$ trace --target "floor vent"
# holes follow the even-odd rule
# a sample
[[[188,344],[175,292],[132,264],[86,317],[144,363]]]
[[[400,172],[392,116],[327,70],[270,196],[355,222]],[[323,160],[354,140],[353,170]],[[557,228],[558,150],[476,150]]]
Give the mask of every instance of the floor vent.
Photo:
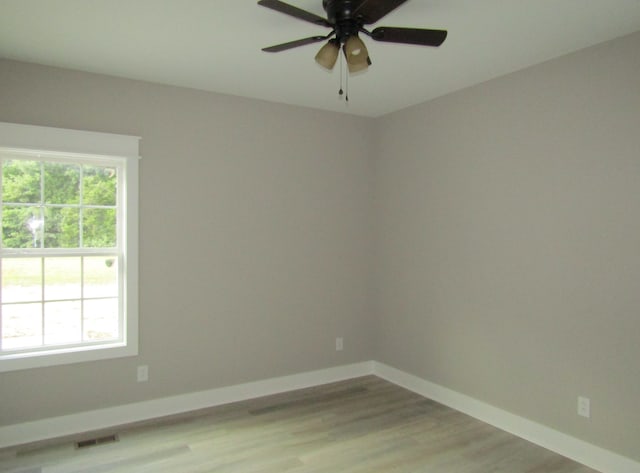
[[[119,440],[116,434],[110,435],[97,438],[89,439],[75,442],[76,449],[80,449],[95,446],[116,442]]]

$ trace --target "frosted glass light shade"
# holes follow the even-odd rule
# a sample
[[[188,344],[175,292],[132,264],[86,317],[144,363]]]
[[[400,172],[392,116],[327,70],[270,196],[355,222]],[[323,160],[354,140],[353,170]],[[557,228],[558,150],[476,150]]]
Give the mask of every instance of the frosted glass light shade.
[[[350,74],[367,69],[369,65],[369,55],[366,47],[363,41],[356,35],[349,37],[344,46],[344,52]]]
[[[334,67],[338,57],[340,48],[338,42],[334,40],[331,40],[321,48],[315,57],[315,61],[321,66],[331,71]]]

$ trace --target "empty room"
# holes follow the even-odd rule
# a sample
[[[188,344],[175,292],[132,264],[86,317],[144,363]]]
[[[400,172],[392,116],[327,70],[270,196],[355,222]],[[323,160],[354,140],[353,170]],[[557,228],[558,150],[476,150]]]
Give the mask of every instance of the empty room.
[[[636,0],[483,1],[461,0],[0,0],[0,279],[0,473],[243,472],[640,473],[640,3]]]

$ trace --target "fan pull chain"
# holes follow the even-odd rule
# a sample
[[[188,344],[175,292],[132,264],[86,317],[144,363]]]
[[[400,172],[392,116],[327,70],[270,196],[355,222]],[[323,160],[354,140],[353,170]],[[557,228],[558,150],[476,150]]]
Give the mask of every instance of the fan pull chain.
[[[343,59],[341,55],[339,56],[340,60],[340,83],[339,96],[342,97],[344,93],[342,85],[343,85]]]
[[[349,100],[349,74],[348,70],[345,74],[346,84],[346,91],[345,100],[348,104]]]
[[[349,75],[348,68],[345,72],[342,61],[347,60],[340,55],[340,88],[338,93],[340,98],[344,96],[346,104],[348,105],[349,99]],[[343,88],[343,77],[346,84],[346,94]]]

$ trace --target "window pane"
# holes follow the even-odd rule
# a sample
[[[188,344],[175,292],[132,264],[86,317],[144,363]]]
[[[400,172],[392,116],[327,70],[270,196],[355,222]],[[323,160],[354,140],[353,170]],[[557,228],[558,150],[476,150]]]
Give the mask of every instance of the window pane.
[[[102,256],[98,257],[84,257],[84,298],[109,297],[117,297],[118,293],[118,266],[117,257],[107,257]]]
[[[81,305],[80,301],[71,301],[69,302],[44,302],[44,315],[45,319],[44,330],[44,341],[46,345],[56,344],[81,342]]]
[[[49,301],[56,300],[62,300],[79,299],[81,296],[81,257],[57,257],[55,258],[45,258],[45,300]]]
[[[34,304],[11,304],[2,306],[2,348],[5,350],[39,346],[42,340],[42,303]]]
[[[15,302],[30,302],[42,300],[42,260],[39,258],[7,258],[2,260],[2,303]]]
[[[40,163],[36,161],[14,160],[3,161],[2,174],[3,201],[6,203],[41,203]]]
[[[38,248],[41,246],[43,221],[40,215],[40,207],[15,207],[3,206],[2,213],[2,243],[5,248]]]
[[[83,166],[83,205],[93,205],[116,206],[117,177],[117,173],[115,168],[109,167]]]
[[[78,204],[80,199],[80,168],[78,165],[55,163],[44,163],[44,202],[51,204]]]
[[[78,208],[53,208],[49,207],[45,209],[45,248],[79,248],[79,218],[80,212]]]
[[[83,215],[83,247],[88,248],[112,248],[116,247],[116,213],[115,209],[85,209]]]
[[[114,339],[119,338],[118,325],[118,299],[102,299],[100,300],[89,300],[84,302],[84,341],[90,341]]]

